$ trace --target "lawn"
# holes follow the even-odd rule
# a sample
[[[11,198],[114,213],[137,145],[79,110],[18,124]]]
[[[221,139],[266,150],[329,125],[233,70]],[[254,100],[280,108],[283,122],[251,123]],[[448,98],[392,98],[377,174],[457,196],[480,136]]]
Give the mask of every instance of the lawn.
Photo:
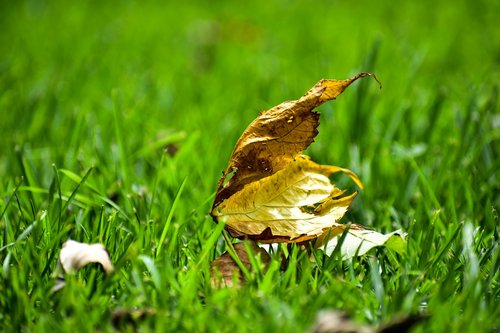
[[[500,76],[500,1],[344,1],[166,2],[30,1],[2,1],[0,12],[0,332],[113,332],[118,311],[130,313],[130,322],[117,324],[122,331],[253,332],[309,332],[319,311],[333,309],[345,311],[358,323],[376,326],[409,314],[424,313],[430,315],[413,332],[500,332],[500,115],[498,103]],[[383,247],[343,262],[338,254],[328,258],[320,250],[311,256],[297,245],[284,246],[288,265],[281,268],[281,254],[272,252],[271,264],[266,274],[252,274],[241,288],[213,288],[210,283],[210,262],[227,250],[225,231],[209,217],[218,181],[239,136],[260,111],[299,97],[322,78],[345,79],[365,70],[376,74],[384,88],[367,79],[354,83],[338,99],[321,106],[319,134],[307,152],[316,162],[346,167],[356,172],[365,186],[341,222],[362,224],[384,234],[400,228],[408,235],[404,254]],[[92,265],[66,277],[66,287],[53,294],[60,246],[68,239],[89,243],[104,243],[116,268],[109,277]],[[343,188],[355,189],[346,176],[333,178]]]

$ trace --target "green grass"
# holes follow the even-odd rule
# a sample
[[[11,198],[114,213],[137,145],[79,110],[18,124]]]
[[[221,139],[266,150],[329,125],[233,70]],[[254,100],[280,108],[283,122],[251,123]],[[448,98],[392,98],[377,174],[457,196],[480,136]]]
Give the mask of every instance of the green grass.
[[[137,321],[139,331],[307,332],[321,309],[344,309],[361,323],[379,324],[398,316],[426,310],[432,316],[414,332],[491,332],[500,330],[500,249],[498,232],[500,203],[500,115],[498,106],[500,46],[499,1],[326,1],[313,2],[301,1],[214,2],[148,3],[125,1],[104,4],[96,1],[21,1],[0,3],[0,319],[0,331],[61,332],[112,332],[111,315],[115,309],[154,308],[156,315]],[[352,221],[385,233],[401,227],[408,233],[407,253],[400,255],[383,248],[349,261],[323,257],[319,252],[313,261],[295,246],[289,247],[289,266],[282,272],[279,255],[275,253],[268,273],[252,275],[243,289],[211,289],[209,278],[209,262],[226,250],[222,229],[208,215],[218,180],[239,135],[260,111],[302,95],[321,78],[346,78],[360,71],[373,71],[383,83],[382,91],[370,80],[357,82],[336,100],[321,107],[320,133],[308,152],[317,162],[348,167],[357,172],[366,186],[343,222]],[[117,269],[109,279],[91,266],[68,278],[66,287],[57,294],[49,293],[55,282],[53,274],[62,243],[69,238],[83,242],[104,242]],[[351,186],[345,177],[337,182]]]

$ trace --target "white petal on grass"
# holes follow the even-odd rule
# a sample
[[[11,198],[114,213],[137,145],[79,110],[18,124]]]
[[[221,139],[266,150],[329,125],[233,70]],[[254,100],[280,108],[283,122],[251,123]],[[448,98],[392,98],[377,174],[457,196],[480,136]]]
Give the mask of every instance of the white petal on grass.
[[[370,250],[376,247],[383,246],[391,249],[397,252],[401,253],[405,252],[406,244],[406,234],[401,230],[397,230],[388,234],[382,234],[371,230],[361,229],[358,224],[355,229],[349,229],[349,230],[340,249],[340,252],[343,260],[347,260],[353,257],[364,255]],[[338,243],[338,240],[342,237],[342,233],[335,236],[327,242],[325,254],[329,256],[332,255]],[[268,244],[259,244],[259,247],[268,252],[277,252],[279,247],[279,243],[270,243]],[[325,250],[324,242],[323,245],[318,246],[316,249]]]
[[[388,234],[383,234],[370,230],[349,229],[340,249],[343,261],[349,259],[355,256],[359,256],[363,255],[373,248],[380,246],[384,246],[398,252],[405,252],[405,235],[401,230],[397,230]],[[335,249],[342,235],[337,235],[327,242],[325,253],[330,256]]]
[[[92,244],[81,243],[73,240],[69,240],[64,243],[60,254],[59,261],[66,273],[75,272],[79,270],[82,267],[90,263],[99,263],[107,274],[111,273],[114,270],[108,253],[104,245],[98,243]]]

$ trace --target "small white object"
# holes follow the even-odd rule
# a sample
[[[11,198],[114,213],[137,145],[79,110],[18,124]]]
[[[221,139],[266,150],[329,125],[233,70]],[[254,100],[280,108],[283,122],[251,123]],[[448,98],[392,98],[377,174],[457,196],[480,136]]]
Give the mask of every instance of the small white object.
[[[90,263],[99,263],[107,274],[111,273],[114,269],[105,246],[99,243],[91,244],[81,243],[73,240],[69,240],[64,243],[60,254],[59,261],[63,269],[66,273],[75,272],[79,270],[82,267]]]
[[[404,252],[405,243],[404,245],[405,234],[401,230],[397,230],[388,234],[383,234],[370,230],[366,230],[349,229],[345,238],[341,246],[340,251],[343,260],[349,259],[357,255],[359,256],[363,255],[373,248],[379,246],[385,246],[393,249],[399,252]],[[325,253],[329,256],[332,255],[342,235],[341,233],[340,235],[333,237],[327,244]]]

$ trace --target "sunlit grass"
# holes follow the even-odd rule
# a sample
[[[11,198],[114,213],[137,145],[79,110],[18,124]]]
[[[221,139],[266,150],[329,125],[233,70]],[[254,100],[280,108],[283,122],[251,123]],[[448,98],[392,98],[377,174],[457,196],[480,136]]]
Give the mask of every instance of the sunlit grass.
[[[500,208],[500,121],[498,109],[500,33],[496,23],[500,7],[495,1],[450,3],[440,0],[409,3],[335,2],[214,3],[175,3],[19,2],[0,5],[0,147],[0,327],[1,331],[66,332],[113,332],[112,317],[116,309],[153,309],[152,314],[135,321],[139,331],[306,332],[320,309],[343,309],[361,323],[376,325],[410,313],[426,312],[431,315],[415,332],[491,332],[500,329],[500,258],[498,212]],[[236,140],[259,111],[298,97],[321,78],[343,79],[361,71],[373,71],[384,84],[381,90],[370,80],[353,84],[336,100],[321,107],[320,133],[307,152],[319,163],[339,165],[356,170],[365,186],[344,221],[366,225],[382,233],[401,228],[408,233],[407,253],[399,254],[386,249],[375,249],[366,256],[345,261],[318,252],[311,256],[296,246],[281,247],[289,255],[285,263],[280,253],[274,253],[267,273],[251,275],[242,289],[213,289],[210,284],[210,262],[227,249],[221,228],[209,216],[216,185]],[[106,245],[116,269],[110,277],[94,267],[86,267],[68,279],[59,293],[51,294],[59,250],[67,239]],[[335,181],[350,186],[344,177]],[[132,323],[120,329],[133,331]]]

